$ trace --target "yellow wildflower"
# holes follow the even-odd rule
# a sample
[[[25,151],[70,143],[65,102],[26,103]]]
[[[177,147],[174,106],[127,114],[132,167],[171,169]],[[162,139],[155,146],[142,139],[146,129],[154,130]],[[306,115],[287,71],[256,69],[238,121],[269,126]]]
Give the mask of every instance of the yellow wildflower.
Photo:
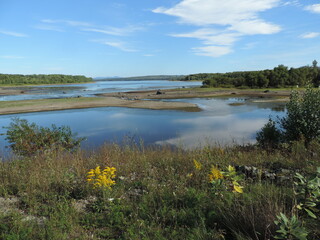
[[[87,174],[87,181],[90,183],[92,183],[94,188],[101,187],[111,189],[111,186],[115,184],[115,182],[113,179],[117,176],[115,175],[116,169],[117,168],[111,167],[106,167],[102,172],[99,165],[94,169],[90,169],[88,173]]]
[[[202,165],[199,161],[195,160],[193,160],[195,169],[197,170],[201,170],[202,169]]]
[[[223,175],[219,169],[215,167],[212,167],[210,172],[209,175],[209,179],[211,183],[214,180],[223,179]]]

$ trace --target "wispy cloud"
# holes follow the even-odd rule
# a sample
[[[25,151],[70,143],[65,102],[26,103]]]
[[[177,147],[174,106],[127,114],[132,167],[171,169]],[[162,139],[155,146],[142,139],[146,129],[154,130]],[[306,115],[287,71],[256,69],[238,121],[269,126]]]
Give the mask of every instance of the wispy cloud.
[[[66,20],[56,19],[57,20],[51,19],[45,19],[41,20],[41,22],[51,24],[61,23],[69,26],[80,27],[88,27],[92,25],[93,24],[91,24],[87,22],[79,21],[70,20]]]
[[[123,27],[101,26],[96,25],[92,23],[87,22],[70,20],[52,19],[43,19],[39,25],[35,26],[35,28],[43,30],[60,31],[60,32],[65,31],[69,28],[73,28],[78,31],[91,33],[95,33],[119,37],[119,38],[123,39],[124,37],[129,36],[135,32],[144,30],[145,28],[144,26],[132,25],[128,25]],[[107,40],[89,40],[95,42],[119,49],[126,52],[136,52],[137,50],[129,46],[125,41],[115,40],[111,41]]]
[[[192,48],[193,51],[196,55],[214,57],[218,57],[231,53],[232,51],[231,47],[227,46],[204,46],[202,47],[198,47]]]
[[[10,55],[2,55],[4,56],[0,56],[0,58],[5,59],[22,59],[26,58],[22,56]]]
[[[281,0],[243,0],[239,1],[235,0],[225,0],[221,2],[220,0],[183,0],[171,8],[166,8],[160,7],[153,10],[154,13],[160,13],[173,16],[178,17],[179,23],[199,26],[202,28],[190,33],[171,34],[171,36],[178,37],[190,37],[200,39],[205,46],[192,49],[195,50],[199,50],[198,54],[215,57],[221,56],[232,52],[231,45],[238,40],[241,36],[259,34],[273,34],[281,31],[281,27],[275,24],[266,21],[258,17],[259,13],[273,8],[280,5]],[[214,29],[216,26],[224,28],[218,31]]]
[[[101,40],[93,40],[91,41],[95,42],[112,47],[113,47],[125,52],[137,52],[137,50],[130,47],[129,47],[127,43],[122,41],[117,41]]]
[[[125,27],[121,28],[113,27],[106,26],[108,27],[97,28],[99,27],[87,28],[83,28],[80,30],[84,31],[95,32],[104,34],[108,35],[119,36],[125,36],[129,35],[134,32],[139,31],[143,29],[142,27],[132,26]]]
[[[37,29],[51,31],[62,32],[66,31],[63,28],[58,26],[46,24],[39,24],[35,26],[33,26]]]
[[[300,35],[301,38],[306,39],[316,38],[316,37],[320,36],[320,32],[310,32],[308,33],[307,33]]]
[[[9,31],[4,30],[0,30],[0,34],[9,35],[7,36],[22,37],[28,37],[28,35],[21,33]]]
[[[293,0],[291,1],[286,1],[282,3],[282,6],[296,6],[300,7],[303,5],[298,1],[300,0]]]
[[[145,27],[131,25],[123,27],[102,26],[98,26],[94,24],[87,22],[70,20],[49,19],[45,19],[41,20],[42,24],[36,26],[36,28],[44,30],[63,31],[64,31],[64,28],[69,27],[74,27],[81,31],[93,32],[116,36],[126,36],[131,34],[132,33],[143,30],[144,28]]]
[[[320,4],[312,4],[314,5],[309,5],[305,7],[305,10],[315,13],[320,13]]]
[[[171,34],[171,36],[178,37],[196,38],[202,40],[204,44],[211,45],[211,44],[224,45],[232,45],[238,38],[238,37],[242,35],[238,33],[225,32],[212,29],[208,28],[202,28],[192,32],[188,33],[176,34]]]

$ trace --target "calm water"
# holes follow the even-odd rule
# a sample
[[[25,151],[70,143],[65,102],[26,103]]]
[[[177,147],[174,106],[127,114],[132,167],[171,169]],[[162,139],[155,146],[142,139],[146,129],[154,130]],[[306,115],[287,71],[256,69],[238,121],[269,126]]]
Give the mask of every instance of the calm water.
[[[8,115],[0,116],[0,126],[8,126],[12,117],[20,117],[43,126],[49,126],[56,123],[57,126],[66,125],[70,126],[73,132],[77,132],[79,136],[87,137],[87,140],[83,143],[83,147],[89,148],[100,145],[105,142],[121,142],[125,139],[143,140],[145,144],[169,144],[177,146],[182,146],[186,148],[199,147],[209,144],[218,144],[223,145],[236,143],[243,144],[255,141],[255,134],[267,121],[269,116],[284,115],[283,103],[256,103],[244,98],[218,98],[171,100],[174,101],[186,101],[198,104],[204,110],[201,112],[185,112],[179,111],[135,109],[111,107],[74,110]],[[4,136],[0,136],[0,152],[4,152],[7,144],[4,140]],[[228,105],[231,103],[243,103],[243,105],[235,106]],[[0,128],[0,132],[4,133],[6,131]]]
[[[74,96],[91,97],[97,94],[115,92],[122,92],[133,91],[148,90],[165,89],[186,87],[201,86],[201,82],[187,82],[177,81],[157,80],[151,81],[145,80],[143,81],[99,81],[92,83],[79,84],[65,85],[45,85],[30,87],[21,87],[20,90],[25,92],[25,94],[17,96],[12,95],[0,96],[0,101],[8,101],[21,100],[38,99],[59,98],[76,97]]]

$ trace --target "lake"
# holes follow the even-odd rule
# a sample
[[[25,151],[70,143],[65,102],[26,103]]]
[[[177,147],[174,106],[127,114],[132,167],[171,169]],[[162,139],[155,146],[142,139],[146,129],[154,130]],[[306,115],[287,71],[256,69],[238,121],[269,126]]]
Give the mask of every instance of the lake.
[[[235,144],[245,144],[255,142],[255,137],[256,133],[268,120],[269,116],[284,116],[284,103],[271,103],[255,102],[248,98],[235,98],[222,97],[218,98],[205,98],[183,99],[169,100],[172,101],[185,101],[195,103],[199,105],[203,111],[199,112],[189,112],[165,110],[129,109],[130,108],[109,107],[58,111],[48,112],[6,115],[0,116],[0,126],[9,126],[12,117],[16,117],[23,118],[36,123],[42,126],[50,126],[55,123],[57,126],[66,125],[70,126],[73,132],[77,132],[79,136],[88,138],[82,145],[85,148],[92,148],[100,145],[106,142],[114,142],[121,143],[125,140],[140,142],[141,139],[146,145],[154,144],[161,145],[168,144],[188,148],[200,147],[209,144],[228,145]],[[5,153],[5,143],[4,136],[0,136],[0,151]],[[0,132],[4,133],[5,129],[1,129]]]
[[[203,85],[201,82],[170,81],[166,80],[153,80],[151,81],[145,80],[137,81],[97,81],[92,83],[76,84],[54,85],[45,85],[26,87],[18,87],[19,90],[26,93],[22,95],[10,95],[0,96],[0,101],[8,101],[23,100],[38,99],[61,98],[78,97],[76,96],[87,97],[91,97],[97,94],[107,93],[114,92],[124,92],[131,91],[148,90],[167,89],[189,87],[194,87]]]

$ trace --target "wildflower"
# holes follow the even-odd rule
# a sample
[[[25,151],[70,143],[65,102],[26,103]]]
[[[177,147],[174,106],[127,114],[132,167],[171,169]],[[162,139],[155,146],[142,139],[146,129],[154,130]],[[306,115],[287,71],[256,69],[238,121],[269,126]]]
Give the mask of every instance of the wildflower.
[[[111,189],[111,185],[112,187],[115,183],[115,181],[113,179],[117,176],[115,175],[116,169],[117,168],[111,167],[106,167],[102,172],[99,165],[94,169],[90,169],[88,173],[87,174],[87,182],[92,183],[94,188],[98,188],[101,187]]]
[[[215,167],[212,167],[210,172],[209,174],[209,178],[210,182],[215,181],[213,180],[223,179],[223,175],[219,169]]]
[[[199,161],[195,160],[193,160],[195,169],[197,170],[201,170],[202,169],[202,165]]]

